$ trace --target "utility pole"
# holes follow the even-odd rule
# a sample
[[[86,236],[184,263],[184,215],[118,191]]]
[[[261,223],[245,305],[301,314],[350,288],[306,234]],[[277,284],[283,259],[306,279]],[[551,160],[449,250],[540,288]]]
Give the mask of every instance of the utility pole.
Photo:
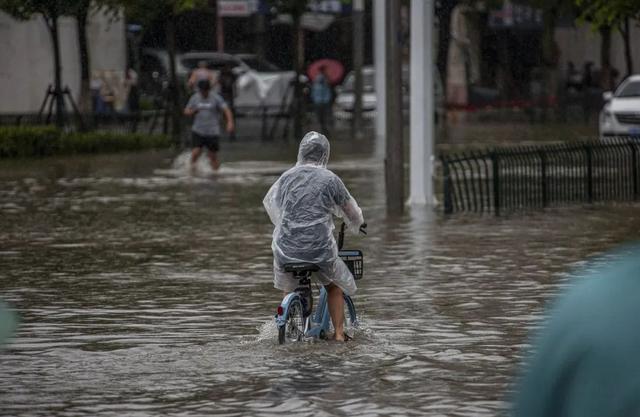
[[[386,30],[385,15],[386,11],[385,0],[373,0],[373,13],[374,17],[373,28],[374,59],[375,77],[376,111],[375,125],[376,145],[376,156],[383,156],[385,147],[386,123],[386,62],[385,57],[386,39]]]
[[[434,4],[433,0],[411,0],[411,25],[410,102],[410,193],[409,204],[416,205],[433,204],[432,164],[434,129],[434,106],[433,51],[434,47],[433,36],[433,26]]]
[[[363,52],[364,48],[363,41],[364,29],[363,25],[364,11],[364,0],[353,0],[352,16],[353,22],[353,51],[354,85],[354,94],[353,125],[352,125],[354,136],[358,139],[363,138],[362,125],[362,104],[363,82],[362,72],[363,60]]]
[[[223,17],[221,11],[220,3],[218,1],[218,6],[216,12],[216,43],[218,52],[224,52],[224,26]]]
[[[401,39],[402,35],[401,22],[401,0],[386,0],[386,25],[387,31],[385,60],[386,58],[386,150],[385,171],[386,201],[387,213],[392,216],[401,215],[404,209],[404,165],[402,95],[402,52]]]
[[[295,44],[294,55],[295,78],[294,85],[294,107],[292,113],[294,128],[294,136],[295,140],[299,140],[302,136],[303,124],[303,119],[305,115],[303,95],[303,87],[300,81],[304,66],[304,33],[301,22],[303,10],[300,10],[300,13],[294,14],[293,19],[294,40]]]

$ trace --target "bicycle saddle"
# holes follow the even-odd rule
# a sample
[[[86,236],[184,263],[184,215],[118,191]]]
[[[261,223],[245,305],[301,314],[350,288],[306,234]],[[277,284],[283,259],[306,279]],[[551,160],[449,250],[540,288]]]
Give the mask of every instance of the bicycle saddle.
[[[311,271],[309,272],[314,272],[319,270],[319,266],[315,264],[311,263],[289,263],[284,265],[284,268],[285,272],[292,272],[297,273]]]

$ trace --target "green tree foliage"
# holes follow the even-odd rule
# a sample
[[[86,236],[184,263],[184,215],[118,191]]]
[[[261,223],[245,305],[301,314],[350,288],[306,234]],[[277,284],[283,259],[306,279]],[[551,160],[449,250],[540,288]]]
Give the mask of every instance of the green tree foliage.
[[[601,33],[609,31],[613,28],[619,30],[622,36],[624,43],[625,58],[627,69],[627,74],[633,73],[633,65],[631,51],[630,24],[630,20],[635,19],[640,19],[640,1],[636,0],[575,0],[576,4],[581,8],[580,18],[591,23],[594,28],[600,30]]]
[[[51,23],[51,19],[56,19],[61,16],[70,14],[76,3],[74,0],[0,0],[0,9],[20,20],[26,20],[30,19],[36,14],[40,14],[44,17],[48,24]]]
[[[307,9],[310,3],[310,0],[269,0],[268,2],[271,7],[276,9],[278,13],[286,14],[290,14],[295,17],[296,16],[301,16]]]
[[[598,27],[603,26],[618,26],[627,19],[640,19],[640,2],[637,0],[575,0],[577,6],[581,8],[581,17],[589,21]]]

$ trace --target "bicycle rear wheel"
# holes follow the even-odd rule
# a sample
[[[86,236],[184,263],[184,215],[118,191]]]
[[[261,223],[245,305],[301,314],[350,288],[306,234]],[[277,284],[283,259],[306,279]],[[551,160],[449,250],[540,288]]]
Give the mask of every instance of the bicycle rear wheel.
[[[299,299],[294,299],[289,306],[284,326],[279,327],[278,340],[280,344],[295,342],[302,340],[304,333],[304,329],[305,321],[303,315],[303,308]]]

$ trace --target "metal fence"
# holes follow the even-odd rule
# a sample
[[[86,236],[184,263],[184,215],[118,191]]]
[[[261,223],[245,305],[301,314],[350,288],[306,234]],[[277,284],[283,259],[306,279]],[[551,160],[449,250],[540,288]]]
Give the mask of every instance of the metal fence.
[[[486,152],[470,152],[442,156],[444,196],[444,210],[447,215],[456,212],[483,212],[499,214],[525,209],[541,208],[580,203],[639,200],[639,175],[640,141],[629,138],[609,138],[605,140],[580,143],[494,149]]]

